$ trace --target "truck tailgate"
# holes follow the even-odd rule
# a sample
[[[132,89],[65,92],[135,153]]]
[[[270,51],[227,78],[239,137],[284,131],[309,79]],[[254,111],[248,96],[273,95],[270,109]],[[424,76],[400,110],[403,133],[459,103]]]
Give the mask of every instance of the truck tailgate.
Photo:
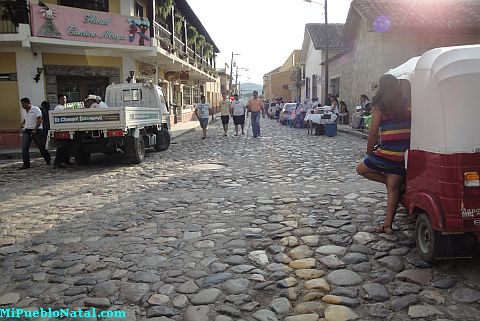
[[[159,110],[155,108],[141,107],[112,107],[114,108],[73,109],[50,111],[50,129],[56,131],[74,131],[93,130],[122,129],[157,124],[161,123],[161,115]]]

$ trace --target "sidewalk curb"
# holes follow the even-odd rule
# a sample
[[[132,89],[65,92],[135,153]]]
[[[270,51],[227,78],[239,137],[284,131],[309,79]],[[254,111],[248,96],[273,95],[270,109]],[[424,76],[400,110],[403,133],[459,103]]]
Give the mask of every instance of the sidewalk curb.
[[[368,135],[366,134],[355,130],[343,128],[337,127],[337,131],[343,133],[360,138],[367,139],[368,139]]]
[[[171,140],[171,141],[175,141],[178,138],[185,135],[186,134],[196,131],[200,126],[199,122],[197,121],[196,120],[197,124],[196,126],[185,131],[177,135],[172,137]],[[219,117],[215,118],[213,119],[215,120],[210,120],[209,123],[209,125],[215,123],[219,120]]]

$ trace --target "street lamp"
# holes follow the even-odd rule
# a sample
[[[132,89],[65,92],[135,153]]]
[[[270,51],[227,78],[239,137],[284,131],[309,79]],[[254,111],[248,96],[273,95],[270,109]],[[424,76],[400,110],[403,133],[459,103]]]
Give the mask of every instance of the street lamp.
[[[241,54],[232,52],[231,59],[230,70],[231,68],[230,73],[230,77],[229,86],[230,94],[232,94],[232,88],[233,72],[233,63],[234,55],[239,55]]]
[[[324,7],[325,31],[324,35],[325,39],[325,68],[324,97],[324,101],[326,101],[329,89],[329,48],[328,27],[328,17],[327,4],[327,0],[324,0],[323,4],[319,2],[312,0],[304,0],[305,2],[318,4]]]

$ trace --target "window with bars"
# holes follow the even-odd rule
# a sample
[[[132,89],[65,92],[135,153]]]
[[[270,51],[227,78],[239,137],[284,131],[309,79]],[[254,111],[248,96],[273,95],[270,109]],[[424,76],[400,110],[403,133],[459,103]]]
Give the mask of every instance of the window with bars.
[[[318,95],[318,90],[317,75],[313,74],[315,75],[312,75],[312,98],[317,97]]]
[[[107,12],[109,11],[108,4],[108,0],[60,0],[59,5],[72,7],[85,9],[90,10]]]

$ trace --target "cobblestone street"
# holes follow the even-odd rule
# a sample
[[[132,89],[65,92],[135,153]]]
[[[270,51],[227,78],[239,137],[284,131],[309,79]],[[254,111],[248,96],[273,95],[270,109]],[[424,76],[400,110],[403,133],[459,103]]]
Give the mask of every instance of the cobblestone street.
[[[198,131],[185,134],[175,141],[166,152],[149,152],[141,165],[130,165],[103,155],[95,156],[89,167],[71,166],[61,170],[48,166],[40,159],[35,159],[31,170],[19,171],[21,159],[0,161],[0,307],[41,307],[62,308],[90,307],[127,311],[127,320],[177,321],[217,321],[240,320],[248,321],[437,320],[480,320],[480,258],[441,261],[432,266],[422,260],[415,250],[414,222],[401,207],[396,217],[394,235],[372,234],[370,227],[382,222],[386,204],[385,187],[362,178],[355,173],[355,165],[363,156],[366,140],[340,133],[335,137],[311,136],[303,129],[286,128],[273,120],[261,120],[262,138],[254,139],[247,125],[247,136],[234,137],[231,123],[229,137],[223,137],[220,120],[209,126],[208,139],[202,140]]]

